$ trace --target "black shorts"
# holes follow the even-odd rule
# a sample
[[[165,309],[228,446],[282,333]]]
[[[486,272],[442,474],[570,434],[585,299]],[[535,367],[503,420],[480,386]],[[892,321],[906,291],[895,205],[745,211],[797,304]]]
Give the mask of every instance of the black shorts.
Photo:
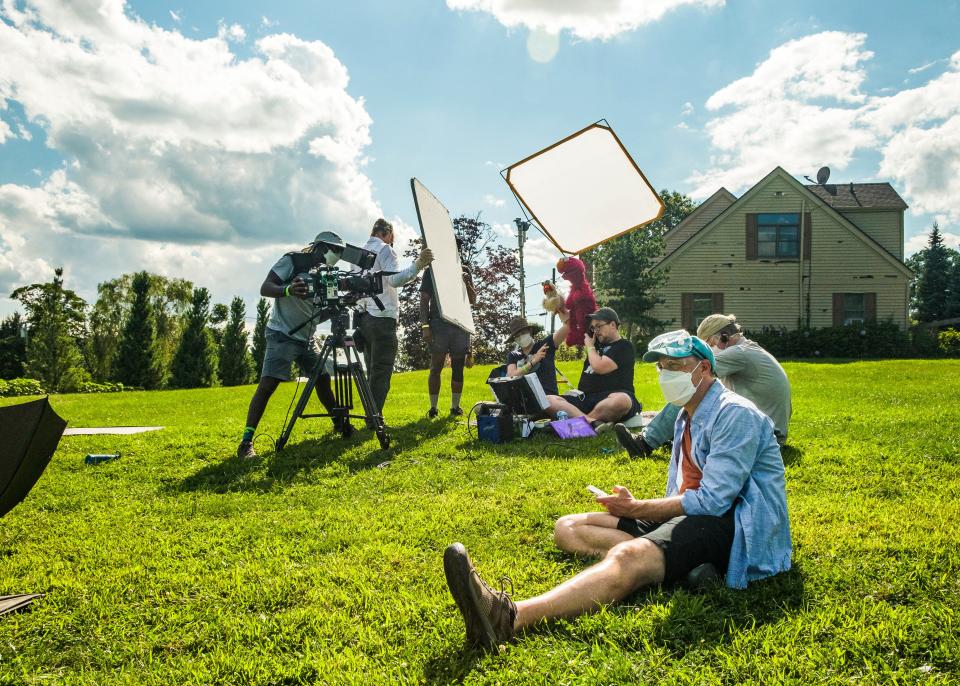
[[[691,570],[705,563],[712,563],[721,576],[726,572],[734,536],[733,508],[722,517],[700,515],[685,515],[676,517],[664,522],[652,522],[621,517],[616,528],[632,536],[646,538],[662,548],[665,558],[665,571],[664,584],[672,585],[683,580]]]
[[[432,335],[431,352],[437,354],[449,354],[454,357],[461,357],[466,355],[470,346],[470,334],[459,327],[439,318],[435,318],[430,321],[430,327]]]
[[[585,414],[589,414],[595,407],[600,402],[614,393],[624,393],[628,395],[632,402],[631,408],[622,418],[622,420],[628,419],[634,416],[640,412],[642,407],[640,403],[632,394],[627,391],[613,390],[615,391],[599,392],[586,394],[582,397],[571,395],[565,395],[561,397]]]

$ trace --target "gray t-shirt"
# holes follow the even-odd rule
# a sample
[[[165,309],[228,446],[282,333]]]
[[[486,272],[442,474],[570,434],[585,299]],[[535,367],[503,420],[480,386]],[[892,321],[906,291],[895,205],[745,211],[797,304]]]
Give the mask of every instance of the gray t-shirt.
[[[785,440],[792,412],[791,391],[788,379],[781,365],[772,355],[755,342],[742,336],[736,344],[715,353],[716,367],[716,374],[726,388],[752,401],[761,411],[772,419],[776,430]]]
[[[276,298],[267,327],[295,339],[306,343],[310,340],[316,328],[316,322],[304,326],[291,335],[290,331],[311,317],[314,313],[312,302],[295,296]],[[271,269],[285,285],[295,277],[293,259],[289,256],[284,254]]]

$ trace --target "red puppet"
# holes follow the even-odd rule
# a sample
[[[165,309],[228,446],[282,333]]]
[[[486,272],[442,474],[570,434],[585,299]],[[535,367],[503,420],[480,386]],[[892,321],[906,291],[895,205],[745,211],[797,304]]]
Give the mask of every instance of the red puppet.
[[[570,291],[565,302],[566,309],[570,315],[568,322],[569,328],[566,338],[567,345],[575,346],[582,346],[588,325],[587,315],[597,311],[597,304],[591,287],[586,277],[586,269],[584,263],[576,257],[567,257],[560,259],[557,263],[557,269],[571,285]]]

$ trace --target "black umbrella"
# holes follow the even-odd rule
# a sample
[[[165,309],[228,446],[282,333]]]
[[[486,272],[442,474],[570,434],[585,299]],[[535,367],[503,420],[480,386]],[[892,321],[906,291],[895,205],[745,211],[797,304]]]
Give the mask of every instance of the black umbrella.
[[[66,422],[55,413],[46,397],[42,399],[0,408],[0,518],[23,500],[37,481],[48,464],[66,426]]]

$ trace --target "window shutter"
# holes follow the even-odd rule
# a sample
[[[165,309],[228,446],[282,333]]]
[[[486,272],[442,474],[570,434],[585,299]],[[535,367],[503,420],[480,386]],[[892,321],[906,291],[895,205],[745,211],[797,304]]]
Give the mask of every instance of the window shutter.
[[[713,292],[712,295],[712,311],[715,313],[722,313],[724,308],[724,301],[722,292]]]
[[[877,317],[876,300],[876,293],[874,292],[864,293],[864,299],[865,319],[868,321],[875,321]]]
[[[804,260],[811,260],[811,249],[812,241],[811,237],[812,233],[812,220],[811,213],[808,212],[804,214],[804,228],[803,251]]]
[[[693,327],[693,293],[683,293],[681,299],[681,326],[688,331],[691,331]]]
[[[837,327],[842,326],[844,317],[844,293],[833,293],[833,326]]]
[[[746,260],[758,260],[757,235],[757,215],[754,213],[748,213],[745,215],[746,221]]]

